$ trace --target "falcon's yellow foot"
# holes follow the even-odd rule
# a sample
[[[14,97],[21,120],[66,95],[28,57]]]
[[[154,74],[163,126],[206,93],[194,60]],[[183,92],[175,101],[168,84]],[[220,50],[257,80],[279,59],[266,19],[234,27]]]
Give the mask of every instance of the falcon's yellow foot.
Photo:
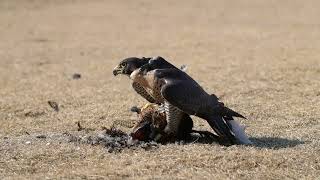
[[[144,111],[148,109],[155,109],[159,106],[155,103],[146,103],[141,109],[141,111]]]

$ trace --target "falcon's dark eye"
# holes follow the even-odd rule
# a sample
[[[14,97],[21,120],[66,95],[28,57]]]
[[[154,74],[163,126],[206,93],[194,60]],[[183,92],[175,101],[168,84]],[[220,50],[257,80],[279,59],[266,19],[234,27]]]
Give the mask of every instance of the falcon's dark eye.
[[[123,67],[124,66],[126,66],[126,64],[127,63],[123,62],[119,65]]]

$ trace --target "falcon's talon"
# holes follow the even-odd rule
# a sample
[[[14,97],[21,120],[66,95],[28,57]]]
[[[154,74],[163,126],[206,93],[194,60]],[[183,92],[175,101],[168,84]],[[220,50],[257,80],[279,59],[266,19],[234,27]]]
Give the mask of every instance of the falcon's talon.
[[[163,135],[159,134],[158,134],[153,138],[154,140],[154,141],[158,142],[162,139]]]

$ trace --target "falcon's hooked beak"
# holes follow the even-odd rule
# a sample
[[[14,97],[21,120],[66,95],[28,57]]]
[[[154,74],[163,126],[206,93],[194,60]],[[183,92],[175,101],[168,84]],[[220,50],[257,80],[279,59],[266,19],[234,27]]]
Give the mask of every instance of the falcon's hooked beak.
[[[125,69],[124,70],[125,66],[123,66],[120,64],[114,68],[113,71],[113,75],[116,76],[119,74],[122,74],[123,73]]]

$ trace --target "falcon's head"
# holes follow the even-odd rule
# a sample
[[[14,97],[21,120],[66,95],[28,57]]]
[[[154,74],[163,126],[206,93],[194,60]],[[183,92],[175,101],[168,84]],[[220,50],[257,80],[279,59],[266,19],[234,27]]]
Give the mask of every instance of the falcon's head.
[[[113,72],[114,76],[115,76],[119,74],[123,74],[129,76],[135,70],[148,63],[151,58],[144,58],[146,57],[140,58],[134,57],[130,57],[123,60],[114,68]]]

